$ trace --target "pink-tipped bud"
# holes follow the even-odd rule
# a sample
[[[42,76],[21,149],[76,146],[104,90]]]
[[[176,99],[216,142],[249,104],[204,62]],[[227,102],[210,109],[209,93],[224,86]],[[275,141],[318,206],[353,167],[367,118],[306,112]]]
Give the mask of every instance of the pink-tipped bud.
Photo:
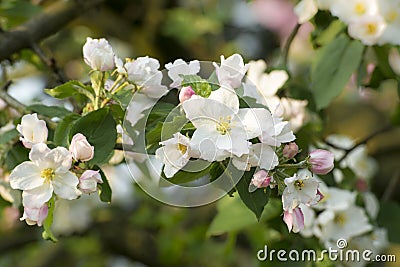
[[[255,187],[259,188],[263,188],[268,187],[271,182],[272,177],[270,176],[268,176],[268,172],[264,170],[261,170],[254,174],[254,175],[251,181],[251,182]]]
[[[192,86],[186,86],[188,87],[183,87],[180,91],[179,95],[179,99],[180,103],[182,103],[187,100],[189,100],[192,96],[196,94],[194,90],[190,87]]]
[[[324,175],[330,172],[334,167],[334,154],[331,152],[326,150],[318,149],[317,150],[311,151],[309,155],[309,162],[311,166],[310,169],[313,173],[317,174]]]
[[[25,205],[24,210],[23,217],[20,218],[20,221],[25,220],[28,225],[36,225],[41,226],[48,215],[48,206],[45,202],[41,207],[26,207]]]
[[[285,145],[283,151],[283,156],[287,158],[288,159],[290,159],[297,155],[299,151],[299,149],[296,143],[292,142],[290,143]]]
[[[82,162],[91,160],[94,156],[94,147],[90,145],[86,138],[83,134],[79,133],[78,133],[73,136],[69,149],[70,153],[71,152],[74,159],[82,161]]]
[[[304,215],[300,207],[296,207],[295,209],[284,211],[284,214],[283,219],[286,224],[290,233],[292,230],[295,234],[296,233],[304,229]]]
[[[86,170],[81,176],[79,179],[79,189],[84,193],[85,193],[89,194],[97,191],[97,184],[99,183],[103,183],[103,181],[99,172],[100,171]]]

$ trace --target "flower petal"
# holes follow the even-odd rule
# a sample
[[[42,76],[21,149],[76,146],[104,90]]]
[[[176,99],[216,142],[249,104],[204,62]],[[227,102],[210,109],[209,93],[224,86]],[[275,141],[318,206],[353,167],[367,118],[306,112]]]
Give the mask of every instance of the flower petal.
[[[56,174],[54,180],[53,179],[54,192],[61,198],[67,199],[70,200],[75,199],[81,195],[81,193],[77,188],[78,183],[79,185],[79,181],[78,179],[74,174],[70,172],[65,172],[67,173],[60,174]]]
[[[24,207],[35,208],[39,208],[51,198],[53,191],[53,186],[48,182],[36,188],[30,190],[26,190],[22,192],[23,203]]]
[[[31,162],[23,162],[15,168],[14,169],[11,173],[9,177],[10,181],[10,184],[13,189],[28,190],[35,188],[42,185],[44,183],[44,179],[40,177],[40,170],[38,166]]]

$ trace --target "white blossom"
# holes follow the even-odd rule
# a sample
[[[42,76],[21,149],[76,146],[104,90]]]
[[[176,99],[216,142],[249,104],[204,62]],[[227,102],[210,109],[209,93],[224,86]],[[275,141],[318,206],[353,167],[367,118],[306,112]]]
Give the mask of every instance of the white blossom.
[[[79,179],[79,189],[84,193],[88,193],[86,194],[92,193],[97,191],[97,184],[99,183],[103,183],[103,181],[99,172],[100,171],[89,170],[85,170],[82,174]]]
[[[179,133],[175,133],[172,138],[159,143],[163,146],[156,150],[156,158],[160,160],[164,163],[164,173],[167,178],[170,178],[181,169],[189,162],[191,150],[191,146],[189,138]]]
[[[196,75],[200,70],[200,64],[198,60],[194,60],[187,63],[181,59],[177,59],[172,63],[168,63],[164,66],[168,69],[168,75],[173,81],[170,85],[170,87],[174,88],[180,86],[183,80],[184,79],[180,76],[183,75]]]
[[[80,195],[80,191],[76,188],[79,182],[78,178],[70,170],[72,162],[72,156],[70,152],[63,147],[58,147],[54,149],[50,150],[46,145],[41,143],[33,146],[29,156],[30,160],[22,163],[13,169],[10,175],[10,184],[13,189],[18,189],[23,190],[23,205],[25,206],[38,208],[48,201],[52,197],[53,191],[59,198],[70,199],[75,199]]]
[[[21,124],[17,124],[17,130],[22,136],[20,139],[26,148],[31,148],[34,144],[43,143],[47,142],[48,133],[48,129],[47,129],[45,121],[39,120],[36,113],[32,114],[28,114],[23,116],[21,120]]]
[[[113,50],[111,46],[105,38],[97,39],[93,39],[88,37],[86,42],[83,47],[83,54],[85,63],[90,66],[93,70],[108,71],[113,69],[115,65],[114,60],[114,54]]]
[[[25,220],[28,225],[36,225],[36,223],[39,227],[41,226],[48,215],[48,204],[44,204],[39,207],[31,207],[25,206],[23,215],[20,219],[21,221]]]
[[[350,36],[361,41],[365,45],[373,45],[377,44],[380,38],[386,27],[386,25],[383,19],[380,15],[368,15],[353,21],[351,21],[348,27],[348,32]]]
[[[295,13],[298,17],[298,23],[301,24],[302,24],[308,21],[312,18],[313,18],[316,13],[318,12],[318,8],[317,4],[315,0],[302,0],[296,5],[294,9]]]
[[[214,64],[219,83],[222,86],[227,85],[233,88],[238,88],[241,84],[244,76],[248,68],[248,65],[245,65],[242,57],[238,54],[234,54],[226,59],[222,54],[221,59],[221,63],[219,67],[214,61]]]
[[[80,133],[78,133],[73,136],[69,149],[69,150],[72,154],[72,155],[75,160],[79,160],[83,162],[88,161],[92,159],[94,155],[94,146],[91,146],[84,135]]]

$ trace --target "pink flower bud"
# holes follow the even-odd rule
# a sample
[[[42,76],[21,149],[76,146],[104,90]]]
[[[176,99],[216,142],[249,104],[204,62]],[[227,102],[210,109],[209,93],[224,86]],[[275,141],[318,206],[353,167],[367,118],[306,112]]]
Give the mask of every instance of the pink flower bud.
[[[192,96],[196,94],[194,90],[190,87],[192,86],[186,86],[188,87],[183,87],[180,91],[179,95],[179,99],[180,103],[182,103],[187,100],[189,100]]]
[[[43,222],[46,218],[48,214],[48,207],[47,202],[40,207],[39,208],[33,207],[24,207],[24,212],[23,217],[20,218],[20,221],[25,220],[28,225],[33,225],[37,224],[38,226],[42,226]]]
[[[296,207],[295,209],[284,211],[284,215],[283,219],[286,224],[290,233],[292,230],[295,234],[303,229],[304,229],[304,215],[302,211],[299,207]]]
[[[310,156],[309,161],[311,165],[310,169],[313,173],[318,174],[324,175],[330,172],[334,167],[334,154],[331,152],[326,150],[318,149],[317,150],[311,151],[309,155]]]
[[[94,155],[94,147],[89,144],[86,138],[83,134],[79,133],[73,136],[69,150],[72,154],[74,159],[77,160],[84,161],[88,161],[92,159]]]
[[[270,176],[268,176],[268,172],[264,170],[261,170],[254,174],[254,175],[251,181],[251,182],[255,187],[260,188],[268,187],[271,181],[272,177]]]
[[[79,188],[83,193],[87,193],[87,194],[91,193],[96,192],[97,188],[97,183],[103,183],[103,181],[100,174],[99,175],[99,171],[87,170],[81,175],[81,177],[79,179]]]
[[[299,149],[296,143],[292,142],[290,143],[285,145],[283,151],[283,156],[289,159],[293,158],[294,156],[298,154],[299,150]]]

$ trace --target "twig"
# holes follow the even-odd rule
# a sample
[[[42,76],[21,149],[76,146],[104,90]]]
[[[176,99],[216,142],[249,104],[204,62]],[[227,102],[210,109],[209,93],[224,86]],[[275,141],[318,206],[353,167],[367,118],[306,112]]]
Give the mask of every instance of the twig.
[[[338,164],[346,158],[349,153],[361,145],[365,144],[370,140],[377,136],[378,135],[389,131],[393,129],[393,127],[392,125],[388,125],[383,128],[377,131],[370,134],[364,138],[362,139],[350,148],[348,149],[344,149],[345,152],[343,156],[338,160]],[[337,146],[336,147],[337,149]]]
[[[290,34],[285,44],[283,51],[283,64],[287,71],[288,68],[288,60],[289,52],[291,45],[301,26],[301,24],[296,24],[296,25]]]
[[[7,81],[0,89],[0,98],[1,98],[10,106],[18,111],[19,113],[23,114],[25,111],[25,106],[17,100],[11,96],[7,93],[8,88],[11,86],[12,82],[13,81]]]
[[[106,0],[89,0],[85,1],[57,1],[51,5],[42,13],[23,24],[9,31],[0,32],[0,60],[9,59],[11,55],[25,48],[31,48],[32,44],[37,43],[46,38],[56,33],[70,22],[80,15],[85,13],[89,9],[105,1]]]
[[[400,170],[397,170],[392,177],[389,182],[381,198],[382,202],[385,202],[390,200],[396,190],[396,186],[400,178]]]
[[[51,57],[48,57],[43,50],[37,43],[33,43],[32,45],[31,43],[32,50],[38,55],[41,60],[55,75],[56,76],[59,83],[65,83],[66,81],[65,77],[64,76],[60,69],[58,67],[55,59]]]

